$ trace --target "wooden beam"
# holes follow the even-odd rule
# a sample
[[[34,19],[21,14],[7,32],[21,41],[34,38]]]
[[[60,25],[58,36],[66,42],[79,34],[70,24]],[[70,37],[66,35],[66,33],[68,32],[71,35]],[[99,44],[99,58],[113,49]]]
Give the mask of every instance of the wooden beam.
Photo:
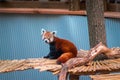
[[[69,0],[69,10],[75,11],[80,10],[80,0]]]
[[[86,15],[86,11],[80,10],[82,11],[70,11],[66,9],[47,9],[33,8],[0,8],[0,13],[21,13],[34,14],[51,14],[64,15]]]
[[[107,10],[109,11],[113,11],[120,12],[120,4],[115,3],[117,4],[114,3],[110,3],[108,4],[107,5]]]
[[[120,74],[103,74],[99,75],[90,75],[90,78],[93,80],[109,80],[107,79],[112,80],[119,80],[120,78]]]
[[[64,2],[60,2],[56,1],[47,2],[33,1],[9,1],[7,2],[0,2],[0,8],[47,8],[60,9],[68,9],[69,7],[68,3]]]
[[[66,9],[47,9],[33,8],[0,8],[0,13],[10,13],[23,14],[23,13],[26,14],[48,14],[57,15],[55,14],[60,15],[75,15],[86,16],[87,15],[85,10],[75,11],[70,11]],[[120,16],[120,12],[104,12],[104,17],[109,18],[118,18],[119,20]]]

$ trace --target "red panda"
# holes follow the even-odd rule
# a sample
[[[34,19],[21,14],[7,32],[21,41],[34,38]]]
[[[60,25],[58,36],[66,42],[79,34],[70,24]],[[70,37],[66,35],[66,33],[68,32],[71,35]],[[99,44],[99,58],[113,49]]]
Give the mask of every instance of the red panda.
[[[71,58],[78,56],[77,55],[77,49],[75,45],[71,42],[68,40],[63,39],[56,37],[56,31],[53,31],[51,32],[44,29],[41,29],[42,40],[50,45],[49,49],[50,47],[50,51],[47,56],[44,56],[44,58],[57,59],[57,63],[59,64],[64,63]]]

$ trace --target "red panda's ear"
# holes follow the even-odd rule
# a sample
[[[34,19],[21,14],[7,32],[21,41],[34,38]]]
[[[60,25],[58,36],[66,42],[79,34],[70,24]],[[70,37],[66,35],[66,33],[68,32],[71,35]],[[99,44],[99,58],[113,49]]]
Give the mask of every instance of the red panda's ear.
[[[51,33],[55,36],[56,36],[57,32],[58,31],[52,31]]]
[[[42,34],[46,32],[46,30],[42,28],[41,31],[41,35],[44,35]]]

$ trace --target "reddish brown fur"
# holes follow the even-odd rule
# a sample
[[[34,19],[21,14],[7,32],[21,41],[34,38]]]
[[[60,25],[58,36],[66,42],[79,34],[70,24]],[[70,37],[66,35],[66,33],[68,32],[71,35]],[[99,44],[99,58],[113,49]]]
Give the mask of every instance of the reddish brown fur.
[[[55,32],[51,32],[44,30],[42,30],[42,39],[46,41],[45,42],[49,44],[50,46],[50,51],[48,55],[43,58],[57,59],[57,63],[64,63],[71,58],[78,56],[77,55],[77,49],[75,45],[71,42],[67,40],[59,38],[55,36]]]
[[[58,63],[64,63],[71,58],[72,58],[77,56],[77,49],[75,45],[71,42],[67,40],[58,38],[59,37],[54,37],[54,39],[55,45],[57,50],[61,50],[63,53],[62,54],[57,60]]]
[[[64,63],[71,58],[75,57],[75,55],[73,53],[69,52],[65,53],[63,53],[57,60],[58,64],[60,61],[60,63]]]

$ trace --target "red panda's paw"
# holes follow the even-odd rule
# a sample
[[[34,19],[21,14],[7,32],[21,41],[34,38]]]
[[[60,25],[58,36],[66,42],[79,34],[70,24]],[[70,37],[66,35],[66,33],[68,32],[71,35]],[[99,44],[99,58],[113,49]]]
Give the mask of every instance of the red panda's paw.
[[[68,53],[63,53],[57,60],[57,64],[65,63],[67,61],[71,58],[76,57],[70,52],[66,52]]]

